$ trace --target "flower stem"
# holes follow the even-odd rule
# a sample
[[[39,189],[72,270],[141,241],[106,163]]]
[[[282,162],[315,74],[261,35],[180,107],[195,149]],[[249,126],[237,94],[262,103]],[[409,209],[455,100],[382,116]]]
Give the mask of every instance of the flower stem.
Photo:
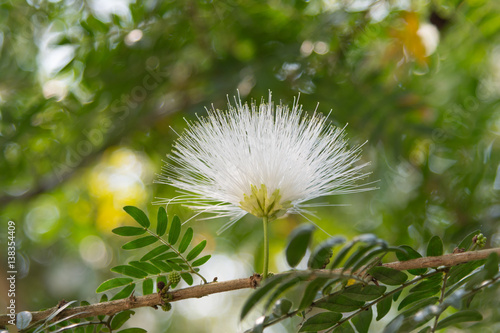
[[[267,278],[268,273],[269,257],[269,247],[268,226],[268,218],[269,217],[265,216],[261,219],[263,219],[264,239],[264,260],[263,275],[263,279]]]

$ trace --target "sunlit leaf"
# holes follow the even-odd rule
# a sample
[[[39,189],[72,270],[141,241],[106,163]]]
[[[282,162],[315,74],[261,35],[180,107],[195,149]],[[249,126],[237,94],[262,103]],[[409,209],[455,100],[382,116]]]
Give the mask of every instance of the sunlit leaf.
[[[157,227],[156,231],[157,235],[161,237],[162,236],[164,235],[167,229],[168,223],[168,219],[167,214],[165,208],[161,207],[160,207],[158,211],[157,220]]]
[[[127,265],[121,265],[111,268],[112,273],[113,272],[118,273],[132,277],[137,278],[143,278],[147,276],[147,273],[141,270],[131,266]]]
[[[169,248],[167,245],[161,245],[153,249],[144,255],[140,260],[141,261],[146,261],[156,257],[170,249]]]
[[[189,227],[184,234],[184,235],[179,245],[178,251],[181,253],[184,253],[190,244],[193,237],[193,229],[190,227]]]
[[[135,284],[132,284],[127,286],[118,293],[113,297],[112,296],[111,301],[113,300],[122,299],[130,296],[134,290],[135,288]]]
[[[147,295],[153,293],[153,280],[148,278],[144,280],[142,285],[143,295]]]
[[[187,273],[182,273],[180,274],[182,278],[187,284],[191,286],[193,283],[193,276],[192,278],[191,274]]]
[[[127,243],[122,246],[122,249],[129,250],[145,247],[154,243],[159,239],[154,236],[146,236],[134,240]]]
[[[181,230],[181,224],[180,220],[178,216],[174,216],[173,220],[172,221],[168,236],[168,242],[173,245],[176,243],[179,237]]]
[[[108,280],[104,282],[96,289],[96,293],[100,293],[114,288],[123,286],[132,282],[133,282],[133,279],[129,278],[114,278]]]
[[[186,258],[187,261],[190,261],[194,259],[202,252],[206,245],[206,240],[203,240],[189,252]]]
[[[123,209],[133,218],[143,227],[145,228],[149,228],[150,224],[150,222],[148,218],[144,212],[138,208],[133,206],[125,206]]]
[[[171,266],[164,261],[161,260],[151,259],[150,262],[161,270],[161,271],[166,272],[170,272],[173,270]]]
[[[122,227],[118,227],[113,229],[112,232],[118,235],[123,236],[135,236],[144,234],[147,230],[148,229],[137,227],[128,226],[124,226]]]
[[[200,266],[206,263],[211,257],[211,255],[206,255],[194,261],[192,264],[193,267]]]
[[[162,272],[158,269],[158,268],[151,264],[146,262],[134,261],[132,261],[128,264],[148,273],[149,274],[158,274]]]

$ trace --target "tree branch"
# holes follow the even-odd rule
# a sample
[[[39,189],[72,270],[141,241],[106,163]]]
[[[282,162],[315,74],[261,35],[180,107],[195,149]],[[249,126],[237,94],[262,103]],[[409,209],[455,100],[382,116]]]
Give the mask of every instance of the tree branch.
[[[82,318],[100,315],[112,315],[124,310],[149,306],[153,307],[162,303],[159,293],[149,295],[134,297],[89,305],[69,308],[63,311],[54,319],[76,314],[81,313],[72,318]],[[500,248],[494,248],[485,250],[452,254],[434,257],[427,257],[409,260],[402,262],[394,262],[383,264],[383,266],[399,270],[436,267],[444,266],[448,267],[476,260],[486,259],[491,253],[495,252],[500,255]],[[256,288],[259,284],[261,280],[261,276],[255,273],[252,277],[232,280],[221,282],[216,282],[175,290],[169,293],[172,302],[190,298],[198,298],[217,293],[241,289],[252,288]],[[57,306],[43,311],[32,312],[32,323],[46,318],[57,309]],[[331,270],[319,270],[324,275],[330,274],[333,276],[338,276],[342,269]],[[5,314],[0,316],[0,325],[7,325],[11,318]]]

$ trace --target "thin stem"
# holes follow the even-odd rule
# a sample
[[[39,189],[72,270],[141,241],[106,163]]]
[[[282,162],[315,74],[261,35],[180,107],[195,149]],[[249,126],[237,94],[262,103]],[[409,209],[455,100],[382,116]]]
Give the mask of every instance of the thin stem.
[[[264,239],[264,260],[263,275],[263,279],[267,278],[268,274],[269,256],[269,247],[268,226],[268,218],[269,217],[265,216],[261,219],[263,219]]]
[[[439,300],[439,302],[440,306],[443,302],[445,297],[445,292],[447,285],[447,281],[449,274],[449,269],[447,269],[445,274],[443,278],[443,283],[441,289],[441,294]],[[446,308],[444,308],[436,315],[434,323],[431,329],[431,331],[432,333],[436,331],[440,315],[443,313]]]

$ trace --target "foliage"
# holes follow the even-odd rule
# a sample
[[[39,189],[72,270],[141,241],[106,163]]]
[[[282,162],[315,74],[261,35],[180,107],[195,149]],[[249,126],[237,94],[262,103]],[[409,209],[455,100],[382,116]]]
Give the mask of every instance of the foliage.
[[[146,214],[138,208],[133,206],[127,206],[123,208],[141,227],[126,226],[116,228],[112,231],[119,236],[140,236],[147,233],[151,235],[137,238],[124,244],[122,248],[128,250],[135,250],[143,248],[158,242],[163,244],[150,249],[139,261],[132,261],[127,264],[114,267],[110,270],[128,277],[113,278],[100,284],[96,291],[98,293],[125,286],[112,297],[110,301],[121,299],[133,296],[137,284],[142,281],[142,295],[147,295],[154,292],[153,280],[156,281],[157,290],[162,296],[162,308],[166,311],[170,310],[167,291],[171,288],[175,288],[179,283],[181,278],[189,285],[193,284],[193,275],[200,277],[206,284],[207,282],[203,276],[199,274],[199,266],[204,264],[210,259],[211,255],[207,255],[197,259],[205,247],[206,241],[202,241],[191,249],[187,255],[183,255],[189,247],[193,238],[193,229],[188,227],[179,243],[182,226],[179,218],[175,215],[168,228],[168,219],[165,209],[160,207],[157,214],[156,233],[150,229],[151,224]],[[61,312],[76,301],[72,301],[61,305],[41,323],[33,323],[28,327],[31,317],[22,324],[23,332],[37,333],[49,329],[56,328],[55,332],[70,331],[77,333],[82,332],[109,332],[136,333],[147,332],[141,328],[129,328],[117,331],[135,312],[131,310],[125,310],[110,316],[87,317],[84,321],[71,318],[82,313],[77,313],[67,317],[53,321]],[[108,302],[108,296],[103,293],[100,302]],[[89,305],[87,301],[82,301],[80,305]],[[168,234],[164,235],[168,229]]]
[[[354,332],[354,328],[359,332],[368,333],[373,320],[379,321],[386,317],[391,309],[397,313],[387,324],[382,332],[409,332],[426,325],[420,332],[433,332],[452,325],[459,325],[465,322],[481,321],[483,317],[479,311],[469,308],[473,298],[483,290],[498,287],[500,279],[498,254],[492,253],[486,260],[474,261],[453,267],[437,267],[429,269],[408,270],[408,273],[380,265],[383,257],[393,251],[402,261],[423,257],[409,246],[391,247],[383,240],[373,235],[361,235],[341,248],[331,262],[332,251],[327,259],[317,257],[327,249],[339,244],[339,238],[335,237],[321,244],[311,253],[308,270],[294,270],[276,275],[266,280],[262,287],[255,291],[246,302],[241,313],[241,319],[245,318],[259,303],[264,303],[263,309],[266,314],[263,318],[259,318],[253,328],[245,332],[261,332],[266,328],[286,319],[299,316],[301,320],[298,332]],[[287,260],[297,264],[305,256],[305,251],[291,251],[290,247],[295,245],[298,238],[304,238],[304,228],[300,227],[293,231],[286,250]],[[427,246],[427,256],[442,256],[442,240],[438,237],[432,237]],[[460,245],[472,244],[473,239],[477,241],[477,231],[463,239]],[[320,261],[324,263],[320,270],[310,264]],[[286,298],[287,295],[295,299],[295,303]],[[345,267],[335,269],[340,262]]]

